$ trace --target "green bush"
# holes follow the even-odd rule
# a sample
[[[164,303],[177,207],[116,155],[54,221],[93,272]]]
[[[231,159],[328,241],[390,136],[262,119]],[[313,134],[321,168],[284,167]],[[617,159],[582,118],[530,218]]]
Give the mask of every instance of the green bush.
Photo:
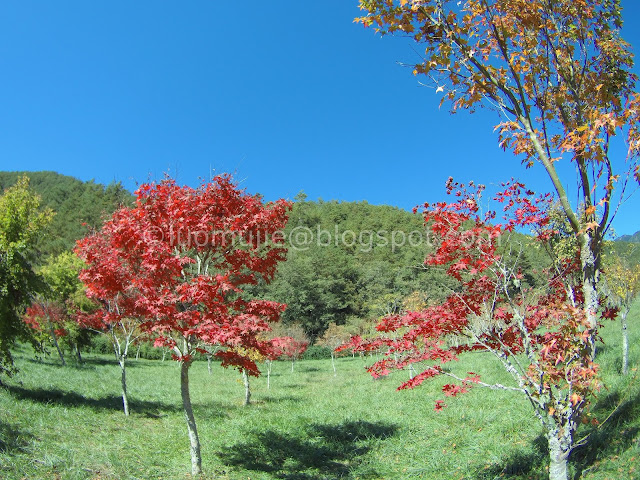
[[[109,338],[102,334],[99,334],[92,338],[91,344],[84,349],[87,352],[92,353],[105,354],[109,354],[113,355],[114,350],[111,342]]]
[[[331,349],[327,347],[314,345],[308,347],[304,354],[303,353],[302,359],[307,360],[318,360],[331,358]]]

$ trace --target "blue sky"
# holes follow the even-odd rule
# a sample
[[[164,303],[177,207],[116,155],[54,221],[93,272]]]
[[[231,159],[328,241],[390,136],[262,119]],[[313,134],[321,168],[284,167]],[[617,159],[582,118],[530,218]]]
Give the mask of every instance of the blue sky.
[[[420,87],[409,70],[396,62],[414,63],[418,57],[412,44],[401,38],[378,37],[351,21],[359,13],[356,0],[246,2],[141,0],[103,2],[80,0],[59,2],[28,0],[0,4],[0,170],[53,170],[85,180],[107,183],[116,179],[132,190],[140,183],[161,178],[166,171],[181,183],[195,185],[212,173],[232,172],[248,191],[262,193],[267,199],[292,198],[303,189],[310,199],[361,201],[410,208],[424,202],[442,199],[446,177],[492,184],[517,176],[538,191],[551,188],[540,167],[525,171],[518,161],[498,148],[492,129],[498,118],[492,112],[449,114],[446,108],[438,109],[439,98],[432,89]],[[639,192],[624,205],[614,225],[618,234],[640,231]],[[624,0],[627,40],[640,48],[640,3],[636,0]]]

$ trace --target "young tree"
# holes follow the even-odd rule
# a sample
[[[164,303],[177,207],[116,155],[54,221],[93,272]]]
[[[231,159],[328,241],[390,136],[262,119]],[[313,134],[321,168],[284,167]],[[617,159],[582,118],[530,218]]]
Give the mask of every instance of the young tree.
[[[516,229],[534,227],[537,241],[544,243],[552,241],[557,232],[549,229],[549,218],[546,213],[551,197],[532,198],[532,193],[516,182],[507,184],[496,200],[505,204],[506,220],[504,224],[494,224],[495,211],[482,215],[479,210],[479,198],[483,188],[456,184],[449,180],[448,194],[458,197],[454,203],[425,204],[424,216],[433,233],[435,251],[427,257],[426,264],[445,267],[449,277],[457,283],[444,303],[387,317],[378,324],[378,337],[367,342],[356,336],[350,346],[357,351],[386,350],[384,357],[368,369],[374,377],[388,374],[393,369],[400,369],[427,362],[425,370],[401,385],[400,389],[416,387],[427,379],[442,375],[453,378],[454,382],[443,387],[444,395],[454,397],[476,386],[521,392],[531,404],[535,415],[543,425],[548,442],[550,461],[550,478],[556,480],[567,479],[567,459],[574,446],[574,435],[591,393],[598,388],[597,367],[592,361],[590,344],[597,331],[585,313],[579,262],[577,258],[566,262],[559,274],[553,267],[548,270],[548,284],[542,292],[525,287],[518,263],[520,246],[509,243],[509,234]],[[491,352],[513,379],[513,385],[484,383],[474,371],[462,376],[443,368],[442,364],[456,360],[459,354],[474,350]],[[500,254],[499,245],[510,245],[516,252]],[[449,341],[455,337],[469,339],[464,343]],[[436,411],[445,406],[442,400],[437,400]],[[614,312],[607,310],[603,315],[610,317]]]
[[[528,168],[539,162],[547,173],[579,248],[582,289],[585,298],[583,311],[593,332],[597,323],[599,273],[603,239],[615,211],[614,192],[616,186],[623,190],[631,174],[640,182],[640,99],[635,90],[636,76],[632,73],[633,57],[629,46],[621,37],[622,11],[619,0],[465,0],[359,0],[360,7],[368,14],[356,20],[384,35],[397,33],[408,35],[424,48],[421,62],[414,67],[413,73],[424,78],[443,95],[442,102],[450,102],[452,111],[489,107],[499,112],[504,119],[497,127],[501,146],[522,158],[522,163]],[[614,153],[615,149],[610,148],[618,134],[625,138],[628,149],[626,166]],[[556,166],[561,159],[570,159],[576,167],[576,179],[562,178]],[[578,202],[572,205],[564,185],[578,181]],[[595,336],[591,341],[592,356],[595,355]]]
[[[268,361],[273,351],[270,347],[267,352],[266,348],[261,352],[254,350],[250,350],[240,347],[234,349],[235,352],[250,359],[255,362],[259,363],[264,361]],[[243,406],[248,406],[251,402],[251,391],[250,376],[247,370],[243,368],[240,368],[245,392]],[[269,389],[270,366],[268,368],[268,387]]]
[[[44,344],[49,340],[54,346],[59,356],[62,366],[66,366],[66,362],[57,338],[67,335],[64,325],[66,318],[66,313],[63,307],[59,303],[43,298],[39,298],[33,302],[31,306],[27,308],[24,318],[24,322],[34,331],[34,336],[40,345],[43,352],[48,353]]]
[[[54,345],[59,355],[62,365],[66,364],[58,339],[60,336],[68,340],[69,347],[76,350],[78,361],[81,362],[80,345],[88,341],[86,330],[78,327],[74,317],[79,305],[74,304],[76,299],[81,299],[84,295],[83,288],[78,276],[83,264],[82,260],[71,252],[63,252],[62,254],[49,258],[45,264],[39,269],[39,273],[46,284],[46,291],[36,296],[31,306],[27,310],[25,321],[33,330],[48,337]]]
[[[126,372],[127,360],[130,348],[143,333],[140,327],[147,320],[139,310],[144,287],[153,281],[154,272],[145,260],[144,226],[129,209],[124,208],[115,212],[100,230],[78,241],[76,249],[77,256],[86,263],[86,267],[80,272],[79,277],[85,287],[87,297],[96,302],[99,307],[89,312],[78,312],[77,320],[81,327],[91,329],[107,336],[111,342],[115,356],[121,370],[121,386],[124,415],[130,414]],[[178,268],[181,263],[168,259],[165,269]]]
[[[49,209],[40,209],[40,198],[29,190],[29,178],[21,177],[14,186],[7,189],[0,197],[0,374],[11,375],[14,370],[13,359],[10,350],[19,337],[29,338],[29,332],[21,317],[36,293],[43,291],[45,286],[41,279],[34,271],[33,266],[36,241],[53,218],[53,212]]]
[[[181,363],[181,394],[190,442],[192,472],[195,476],[202,471],[199,438],[191,404],[189,385],[189,369],[197,352],[207,353],[206,346],[218,346],[215,356],[221,358],[223,367],[234,366],[254,376],[259,373],[255,362],[237,351],[238,347],[261,352],[268,348],[267,342],[258,339],[259,333],[269,330],[269,322],[277,321],[285,306],[274,302],[244,298],[243,287],[257,283],[259,279],[272,280],[277,264],[285,258],[284,237],[280,234],[285,225],[289,204],[283,200],[265,205],[259,196],[252,196],[237,188],[228,175],[222,175],[196,189],[178,186],[172,180],[142,185],[136,193],[136,207],[117,212],[109,223],[114,227],[101,233],[114,242],[110,255],[114,275],[106,275],[104,282],[117,298],[130,301],[124,316],[145,319],[140,328],[156,337],[155,345],[167,347],[173,351],[173,358]],[[103,295],[98,291],[105,301],[110,301],[112,294]]]
[[[622,334],[622,374],[627,376],[628,370],[628,357],[629,343],[627,327],[627,316],[634,301],[640,292],[640,265],[630,266],[620,257],[614,257],[613,261],[606,266],[605,271],[605,278],[609,299],[620,311]]]
[[[285,356],[291,360],[291,371],[293,374],[295,361],[301,358],[308,346],[308,341],[301,341],[289,336],[277,337],[271,341],[273,347],[279,353],[279,357]]]
[[[280,351],[278,347],[272,343],[274,339],[275,341],[275,338],[268,340],[269,347],[267,351],[266,350],[264,354],[264,358],[267,368],[267,389],[270,390],[270,381],[273,363],[274,361],[278,359],[280,355]],[[276,339],[276,344],[278,342]]]
[[[336,350],[341,346],[349,341],[351,337],[345,325],[337,325],[332,322],[322,336],[317,340],[316,345],[324,346],[331,349],[331,362],[333,371],[335,377],[337,374],[335,362]]]

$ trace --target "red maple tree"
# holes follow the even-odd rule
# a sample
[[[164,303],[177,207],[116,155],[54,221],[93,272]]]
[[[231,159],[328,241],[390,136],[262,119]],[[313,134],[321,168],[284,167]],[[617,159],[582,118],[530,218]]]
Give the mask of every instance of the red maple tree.
[[[144,184],[136,191],[137,199],[135,208],[119,210],[101,231],[79,243],[79,253],[89,265],[82,275],[89,294],[104,304],[100,314],[104,322],[126,318],[140,318],[139,329],[155,337],[155,345],[167,347],[173,351],[173,358],[181,363],[181,392],[189,436],[193,475],[201,473],[200,445],[189,393],[189,369],[197,352],[206,353],[214,346],[223,366],[234,366],[252,375],[260,374],[255,361],[240,352],[268,352],[269,344],[258,336],[269,329],[269,323],[278,320],[285,306],[276,302],[247,298],[244,288],[261,280],[271,281],[279,262],[285,258],[284,237],[281,233],[285,225],[290,204],[282,200],[265,205],[260,197],[239,190],[229,175],[221,175],[195,189],[177,184],[169,179],[156,184]],[[101,253],[97,247],[105,238],[110,246]]]
[[[129,406],[126,370],[127,360],[130,348],[143,333],[141,326],[146,320],[145,314],[139,308],[143,293],[154,280],[168,279],[171,272],[179,271],[181,262],[176,259],[168,259],[164,265],[163,276],[156,272],[155,279],[143,254],[145,248],[144,239],[145,225],[138,213],[131,209],[123,208],[113,213],[112,217],[106,221],[101,230],[84,238],[77,243],[76,254],[86,263],[86,267],[80,272],[79,277],[85,286],[85,292],[88,298],[95,302],[99,307],[89,312],[78,312],[76,319],[81,326],[106,335],[110,340],[121,369],[121,386],[124,414],[129,416]]]
[[[522,253],[516,243],[509,244],[510,233],[528,227],[533,228],[536,241],[546,244],[552,243],[560,233],[554,229],[548,215],[553,198],[549,195],[536,198],[519,182],[510,182],[494,199],[504,205],[504,223],[496,223],[496,212],[481,213],[479,204],[483,186],[458,184],[449,179],[447,193],[457,198],[451,203],[424,204],[424,218],[433,235],[435,250],[425,261],[426,265],[445,268],[448,275],[457,283],[444,303],[415,311],[386,317],[377,325],[378,337],[365,341],[356,336],[346,347],[359,351],[382,351],[384,357],[368,369],[375,378],[420,363],[422,372],[402,384],[398,389],[413,388],[430,378],[444,375],[453,379],[441,389],[446,397],[455,397],[477,386],[521,392],[529,400],[535,415],[545,428],[551,460],[550,471],[566,471],[566,461],[574,445],[574,435],[591,393],[598,389],[597,366],[592,360],[591,340],[597,337],[598,322],[594,328],[585,312],[578,250],[571,256],[554,259],[553,266],[547,272],[545,287],[536,289],[525,284],[519,262]],[[491,352],[513,378],[511,385],[485,383],[475,372],[460,375],[442,367],[463,353],[478,350]],[[436,411],[446,407],[442,398],[435,403]],[[603,316],[611,316],[613,312],[605,309]]]
[[[308,341],[298,340],[290,336],[284,336],[271,339],[272,349],[272,354],[276,358],[284,356],[292,361],[291,369],[293,373],[295,361],[301,358],[307,348],[309,343]]]
[[[64,356],[58,342],[58,338],[66,336],[68,332],[65,328],[65,322],[68,321],[68,316],[64,307],[57,302],[41,299],[39,299],[31,304],[27,309],[23,318],[26,325],[39,334],[41,347],[46,354],[46,350],[43,344],[45,338],[51,341],[55,347],[59,356],[62,366],[66,365]]]

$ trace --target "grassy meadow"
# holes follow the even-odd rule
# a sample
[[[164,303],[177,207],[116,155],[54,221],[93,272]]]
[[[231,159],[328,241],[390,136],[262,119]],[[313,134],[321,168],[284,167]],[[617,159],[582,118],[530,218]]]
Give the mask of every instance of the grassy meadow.
[[[545,479],[546,440],[526,401],[516,393],[477,389],[460,397],[446,400],[449,407],[438,413],[432,409],[442,383],[430,382],[412,391],[394,390],[407,373],[398,371],[388,378],[374,381],[363,369],[372,359],[339,358],[335,377],[329,360],[297,361],[293,374],[289,362],[274,363],[270,390],[264,377],[252,379],[253,405],[242,407],[243,389],[240,373],[215,366],[210,375],[205,362],[198,362],[191,368],[191,393],[202,446],[204,478],[309,480],[314,479]],[[111,356],[87,356],[84,365],[61,367],[55,356],[35,361],[29,347],[23,347],[16,355],[20,372],[0,390],[0,479],[189,479],[190,465],[186,427],[181,409],[178,366],[174,361],[130,360],[128,373],[132,415],[126,419],[121,410],[119,367]],[[630,313],[631,374],[625,378],[620,377],[620,323],[606,325],[598,359],[606,385],[590,412],[602,422],[599,426],[584,425],[579,436],[589,434],[589,443],[573,452],[570,463],[574,477],[589,480],[640,478],[640,381],[636,367],[640,361],[640,304]],[[453,368],[463,374],[467,371],[485,372],[484,379],[505,380],[499,366],[483,352],[464,356]]]

